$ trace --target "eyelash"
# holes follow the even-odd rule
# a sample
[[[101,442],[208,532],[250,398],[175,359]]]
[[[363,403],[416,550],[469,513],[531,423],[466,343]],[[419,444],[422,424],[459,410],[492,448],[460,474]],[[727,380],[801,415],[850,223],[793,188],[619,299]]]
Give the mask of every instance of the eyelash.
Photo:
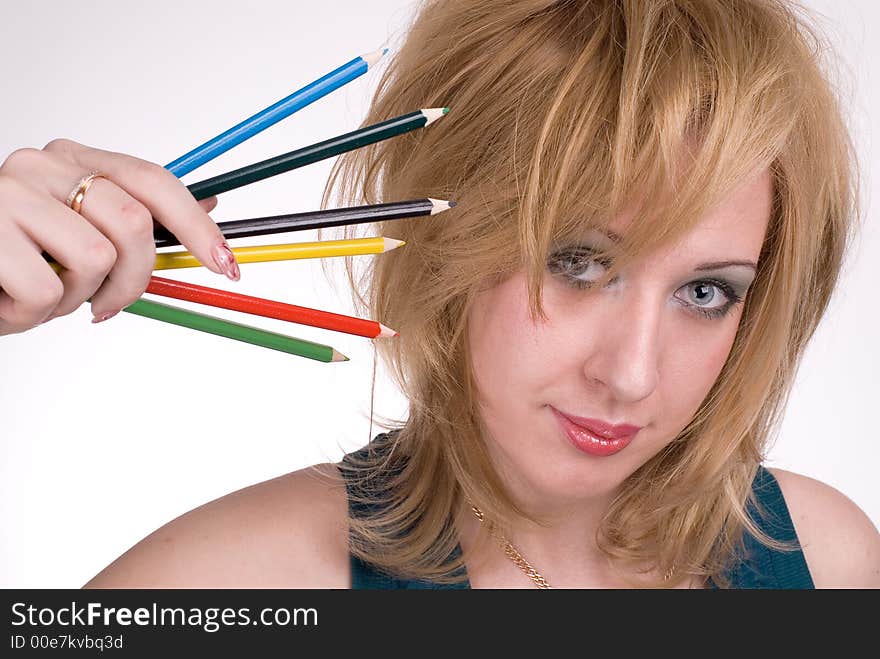
[[[573,269],[571,263],[572,259],[583,259],[578,265],[588,266],[592,262],[607,268],[609,264],[602,260],[591,258],[591,252],[570,252],[553,255],[548,263],[548,267],[553,274],[563,275],[569,285],[579,290],[583,290],[591,287],[593,283],[569,275]],[[725,281],[713,278],[707,278],[692,282],[686,286],[697,284],[710,284],[719,289],[728,299],[728,303],[721,307],[709,309],[690,304],[687,304],[694,312],[708,319],[720,319],[727,315],[731,309],[742,301],[742,297],[735,292],[731,284]]]

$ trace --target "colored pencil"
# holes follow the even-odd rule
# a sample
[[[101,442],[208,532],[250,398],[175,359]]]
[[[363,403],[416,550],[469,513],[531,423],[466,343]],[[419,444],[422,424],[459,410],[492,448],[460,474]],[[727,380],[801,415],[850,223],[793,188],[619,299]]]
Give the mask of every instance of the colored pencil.
[[[369,338],[389,338],[398,336],[397,332],[378,322],[284,303],[174,280],[153,276],[145,292],[149,293],[286,321]]]
[[[367,72],[388,50],[381,49],[376,51],[357,57],[245,120],[169,163],[165,167],[179,178],[192,171],[253,136]]]
[[[225,237],[229,239],[288,232],[394,220],[413,217],[435,215],[455,206],[457,202],[425,198],[399,202],[340,208],[222,222],[218,222],[218,226]],[[155,243],[157,248],[179,245],[180,241],[165,227],[159,227],[154,230]]]
[[[196,199],[200,200],[311,164],[322,160],[426,126],[448,113],[448,108],[430,108],[416,111],[385,121],[250,165],[186,186]]]
[[[230,248],[238,263],[256,263],[316,258],[378,254],[393,250],[404,245],[406,241],[380,237],[338,240],[239,247]],[[157,253],[154,270],[161,270],[194,267],[199,267],[203,264],[188,251]],[[63,268],[56,261],[47,259],[50,265],[57,274]]]
[[[347,357],[330,346],[316,343],[237,323],[141,298],[125,308],[126,312],[208,333],[299,356],[324,362],[349,361]]]
[[[231,249],[238,264],[347,256],[352,256],[383,253],[402,246],[404,241],[379,236],[359,239],[337,240],[258,246],[236,247]],[[161,270],[203,266],[201,262],[188,251],[181,251],[157,254],[154,270]]]

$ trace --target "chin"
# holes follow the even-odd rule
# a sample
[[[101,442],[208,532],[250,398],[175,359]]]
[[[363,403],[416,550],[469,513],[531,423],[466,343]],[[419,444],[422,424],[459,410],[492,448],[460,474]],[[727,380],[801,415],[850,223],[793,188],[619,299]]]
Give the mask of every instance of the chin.
[[[538,452],[530,451],[511,455],[509,450],[504,451],[505,455],[506,468],[512,472],[513,481],[523,483],[530,496],[554,501],[560,503],[572,503],[612,495],[631,471],[628,467],[622,471],[620,462],[613,466],[606,461],[600,461],[581,454],[571,447],[564,445]],[[555,438],[551,436],[546,438],[550,444],[555,443]]]

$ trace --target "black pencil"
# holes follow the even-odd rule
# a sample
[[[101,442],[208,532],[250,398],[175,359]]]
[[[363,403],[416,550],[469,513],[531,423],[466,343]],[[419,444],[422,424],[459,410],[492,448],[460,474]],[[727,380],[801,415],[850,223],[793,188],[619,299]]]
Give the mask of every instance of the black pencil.
[[[223,222],[218,223],[221,233],[228,239],[312,229],[374,222],[437,214],[457,205],[454,201],[447,201],[428,198],[398,202],[324,210]],[[180,241],[165,227],[159,227],[154,230],[156,248],[179,245]]]
[[[322,160],[426,126],[448,113],[448,108],[430,108],[416,111],[366,127],[232,171],[186,186],[198,201],[212,196]]]

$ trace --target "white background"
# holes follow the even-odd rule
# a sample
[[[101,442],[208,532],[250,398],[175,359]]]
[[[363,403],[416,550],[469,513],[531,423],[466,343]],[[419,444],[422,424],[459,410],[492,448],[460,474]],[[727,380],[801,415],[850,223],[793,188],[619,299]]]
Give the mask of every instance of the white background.
[[[176,516],[228,492],[317,462],[334,461],[380,430],[369,423],[373,350],[368,339],[155,297],[150,298],[334,346],[352,360],[329,365],[125,314],[93,326],[88,306],[27,333],[0,338],[0,417],[3,453],[0,462],[0,587],[78,587],[138,540]],[[394,48],[416,4],[409,0],[259,1],[54,1],[6,2],[0,24],[0,160],[20,146],[40,147],[59,136],[164,164],[355,57],[384,45]],[[803,4],[822,13],[820,20],[838,48],[850,77],[842,81],[863,166],[866,225],[834,302],[808,352],[768,464],[810,475],[841,489],[880,525],[880,494],[875,479],[880,450],[874,415],[878,405],[880,240],[870,204],[878,155],[870,138],[878,129],[878,82],[867,62],[879,59],[878,45],[866,38],[866,26],[880,24],[880,14],[874,1],[812,0]],[[360,125],[382,65],[183,178],[190,183],[343,133]],[[336,292],[327,282],[317,260],[243,265],[240,283],[201,269],[177,270],[170,278],[352,315],[343,277]],[[220,221],[318,209],[330,160],[224,194],[212,217]],[[380,367],[375,412],[400,416],[407,407]],[[314,240],[314,231],[237,240],[232,245]]]

